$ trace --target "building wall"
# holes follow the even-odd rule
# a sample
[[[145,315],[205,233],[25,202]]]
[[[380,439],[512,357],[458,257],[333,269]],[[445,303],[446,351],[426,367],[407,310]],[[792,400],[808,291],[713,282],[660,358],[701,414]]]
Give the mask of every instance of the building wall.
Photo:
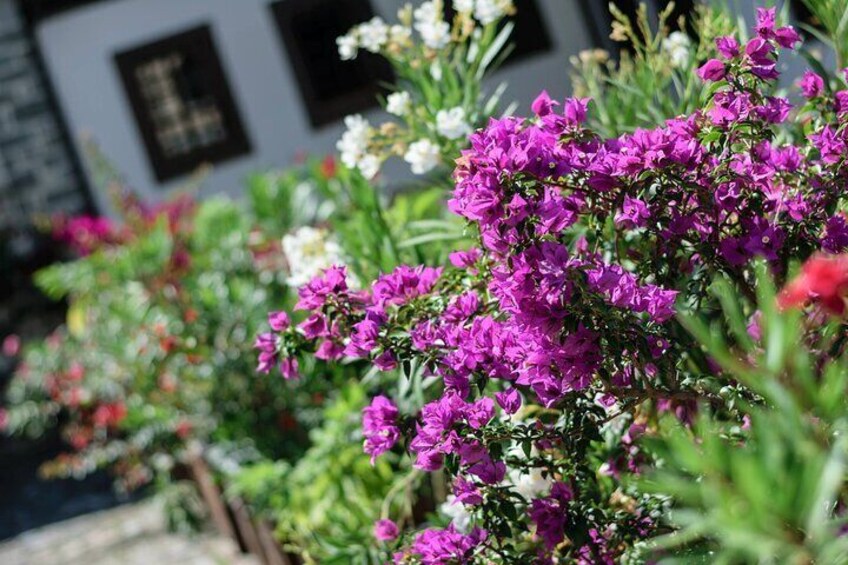
[[[239,194],[246,175],[271,167],[286,166],[298,153],[330,153],[343,128],[340,123],[313,130],[309,123],[297,86],[266,0],[116,0],[91,4],[48,18],[37,27],[36,34],[80,154],[80,136],[88,134],[124,176],[127,183],[149,199],[158,199],[187,180],[181,178],[159,185],[153,176],[113,61],[114,53],[205,22],[211,26],[218,52],[254,151],[250,155],[218,164],[201,185],[204,194],[221,193]],[[542,88],[563,97],[568,91],[568,56],[589,46],[590,40],[577,0],[537,0],[544,14],[554,46],[553,51],[531,60],[523,60],[503,71],[496,79],[510,82],[508,97],[525,109]],[[404,3],[397,0],[372,0],[376,11],[388,20],[394,20],[394,11]],[[106,197],[95,189],[95,198],[101,210],[108,210]]]
[[[0,0],[0,230],[21,228],[29,224],[33,214],[48,212],[79,212],[85,205],[85,197],[79,176],[75,172],[71,155],[63,137],[58,119],[51,104],[43,75],[35,57],[31,40],[26,31],[13,0]]]

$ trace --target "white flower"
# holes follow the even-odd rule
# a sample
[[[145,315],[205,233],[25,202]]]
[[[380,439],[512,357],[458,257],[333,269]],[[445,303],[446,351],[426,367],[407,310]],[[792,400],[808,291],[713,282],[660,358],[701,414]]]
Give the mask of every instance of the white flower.
[[[448,495],[445,502],[440,505],[440,511],[446,516],[450,518],[456,530],[462,533],[468,532],[472,517],[463,504],[456,499],[454,495]]]
[[[466,120],[466,115],[465,110],[461,107],[456,107],[449,110],[441,110],[437,113],[436,120],[436,127],[439,134],[449,139],[457,139],[467,135],[472,131]]]
[[[356,166],[367,180],[373,179],[378,173],[380,168],[381,162],[378,156],[371,154],[364,154],[357,162]]]
[[[420,35],[426,46],[432,49],[440,49],[447,45],[450,39],[450,25],[443,20],[441,12],[435,2],[429,1],[423,3],[414,11],[413,15],[415,22],[413,26]]]
[[[540,469],[534,468],[528,473],[523,473],[516,469],[511,469],[509,473],[509,477],[514,486],[514,490],[523,497],[528,500],[538,497],[541,493],[546,493],[550,490],[552,483],[551,478],[544,478]]]
[[[342,60],[351,60],[356,58],[358,51],[359,44],[355,36],[351,33],[338,37],[336,40],[339,54]]]
[[[366,153],[372,134],[370,123],[359,114],[347,116],[344,121],[347,129],[335,146],[340,153],[342,162],[347,166],[351,168],[355,168]]]
[[[359,26],[359,33],[360,43],[363,48],[373,53],[378,53],[383,46],[387,43],[389,34],[389,28],[385,22],[379,17],[374,17],[369,21],[364,23]]]
[[[386,109],[388,113],[398,116],[404,116],[411,110],[411,97],[409,93],[405,91],[400,91],[388,95]]]
[[[444,47],[449,43],[450,37],[450,27],[448,23],[444,21],[437,21],[433,22],[416,23],[415,28],[420,34],[425,45],[432,49],[440,49]]]
[[[436,61],[431,64],[430,70],[430,74],[433,79],[437,81],[441,81],[443,74],[443,70],[441,65],[439,61]]]
[[[174,461],[172,457],[166,454],[162,453],[155,453],[150,459],[151,465],[157,470],[161,472],[167,472],[171,470],[174,466]]]
[[[443,19],[442,15],[435,1],[429,0],[431,1],[425,1],[416,8],[413,13],[413,17],[416,22],[431,22]]]
[[[370,123],[358,113],[354,115],[349,115],[345,117],[344,122],[349,131],[355,133],[356,135],[360,135],[370,130]]]
[[[341,160],[348,168],[358,168],[366,178],[372,179],[379,171],[381,162],[378,156],[368,153],[368,146],[374,132],[368,120],[357,114],[347,116],[344,121],[347,129],[335,146],[340,153]]]
[[[470,14],[474,9],[474,0],[453,0],[453,6],[456,11],[460,13]]]
[[[389,39],[391,43],[403,45],[408,43],[411,38],[412,32],[411,28],[401,25],[395,24],[390,27],[389,32]]]
[[[663,51],[669,56],[671,64],[673,68],[683,68],[689,63],[691,41],[686,33],[679,31],[674,31],[667,38],[663,39],[662,46]]]
[[[409,163],[414,174],[423,175],[430,171],[438,165],[440,161],[440,155],[439,146],[435,144],[428,139],[422,139],[411,143],[403,159]]]
[[[332,266],[344,263],[341,247],[326,231],[305,225],[282,237],[282,246],[289,268],[288,284],[297,287],[304,285],[324,270]]]
[[[475,5],[474,16],[482,25],[487,25],[496,21],[504,16],[512,7],[512,0],[476,0]]]

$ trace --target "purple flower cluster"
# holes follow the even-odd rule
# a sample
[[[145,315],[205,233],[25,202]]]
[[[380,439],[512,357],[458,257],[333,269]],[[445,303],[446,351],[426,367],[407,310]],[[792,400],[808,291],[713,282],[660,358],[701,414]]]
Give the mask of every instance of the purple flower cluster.
[[[442,269],[423,266],[413,267],[402,265],[389,274],[380,276],[372,286],[373,301],[376,306],[383,307],[389,304],[397,305],[405,303],[412,299],[430,292],[441,275]]]
[[[505,463],[493,459],[479,440],[463,437],[463,428],[478,430],[486,425],[494,417],[495,411],[494,400],[484,397],[472,403],[467,403],[455,393],[447,393],[439,399],[424,406],[422,410],[421,423],[417,426],[416,433],[410,444],[410,450],[416,457],[414,467],[433,472],[441,467],[446,454],[456,456],[468,475],[476,477],[485,484],[496,484],[503,480],[506,470]]]
[[[86,256],[100,248],[107,245],[119,243],[125,238],[120,229],[109,218],[101,217],[82,215],[67,219],[63,218],[54,219],[53,238],[67,244],[80,256]]]
[[[454,564],[459,565],[471,562],[475,551],[487,538],[487,532],[476,527],[466,535],[458,531],[451,525],[444,529],[427,529],[417,536],[411,548],[411,553],[415,554],[423,565],[443,565]],[[405,555],[401,554],[396,556],[395,562],[400,563],[404,562]]]
[[[268,317],[268,321],[273,331],[261,334],[256,339],[254,346],[259,352],[257,371],[268,374],[272,368],[277,366],[285,379],[293,379],[299,377],[297,359],[292,357],[281,357],[279,352],[280,340],[277,334],[286,330],[291,326],[287,312],[271,312]]]
[[[364,451],[370,455],[372,464],[378,456],[392,448],[400,436],[400,430],[397,425],[398,415],[398,409],[392,401],[384,396],[376,396],[368,407],[363,409],[363,431],[365,438]]]
[[[548,549],[552,549],[564,540],[564,529],[567,518],[566,507],[568,503],[575,496],[570,486],[564,483],[558,482],[553,485],[549,496],[532,501],[529,514],[532,521],[536,527],[536,534],[541,538]]]
[[[828,219],[825,227],[825,231],[821,243],[822,249],[830,253],[837,254],[845,252],[848,247],[848,220],[845,215],[840,213]]]

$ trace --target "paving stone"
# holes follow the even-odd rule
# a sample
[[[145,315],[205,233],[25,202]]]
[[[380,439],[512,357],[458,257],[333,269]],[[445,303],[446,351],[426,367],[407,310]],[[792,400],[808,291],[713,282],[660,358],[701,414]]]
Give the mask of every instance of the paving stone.
[[[190,537],[167,533],[162,507],[154,501],[149,500],[77,518],[28,532],[0,545],[0,565],[23,565],[49,563],[53,565],[121,565],[146,564],[167,565],[171,564],[218,565],[228,564],[241,565],[259,565],[254,557],[241,554],[233,541],[207,532]]]

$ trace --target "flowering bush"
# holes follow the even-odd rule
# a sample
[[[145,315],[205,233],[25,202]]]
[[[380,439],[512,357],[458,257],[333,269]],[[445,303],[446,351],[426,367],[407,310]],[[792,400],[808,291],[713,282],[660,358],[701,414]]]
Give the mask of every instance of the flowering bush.
[[[327,205],[327,196],[340,182],[334,160],[311,161],[280,174],[257,175],[249,182],[250,207],[218,198],[199,203],[184,195],[157,206],[146,206],[130,194],[116,199],[121,221],[98,218],[59,218],[53,234],[83,256],[79,260],[50,267],[37,274],[37,282],[49,295],[69,299],[68,323],[45,342],[28,346],[7,394],[8,411],[2,411],[5,431],[40,436],[46,428],[58,425],[70,451],[42,469],[49,476],[81,476],[103,466],[115,472],[119,488],[132,489],[150,482],[159,470],[165,479],[191,443],[215,444],[238,455],[235,460],[299,456],[308,445],[307,430],[321,423],[323,399],[335,384],[349,378],[351,371],[307,364],[306,369],[324,376],[308,388],[296,389],[278,381],[256,380],[247,354],[266,310],[291,296],[286,283],[297,278],[303,266],[297,254],[311,253],[320,265],[339,260],[339,253],[325,258],[326,249],[283,244],[307,224],[324,225],[332,218],[345,221],[341,211]]]
[[[156,471],[168,471],[188,441],[240,441],[247,438],[269,455],[293,455],[301,451],[306,439],[301,418],[309,413],[310,390],[284,392],[277,382],[256,382],[243,358],[257,329],[252,321],[270,304],[285,298],[285,288],[272,274],[282,268],[279,246],[252,229],[250,215],[226,201],[212,200],[198,204],[183,196],[155,210],[125,198],[121,226],[101,219],[71,219],[64,223],[62,236],[86,256],[76,261],[51,267],[37,274],[39,285],[55,297],[70,297],[68,324],[44,342],[29,348],[8,392],[7,432],[39,435],[46,427],[58,424],[72,451],[43,468],[48,475],[79,476],[104,466],[116,472],[121,488],[132,489],[151,481]],[[287,432],[285,442],[278,439],[280,426]]]
[[[785,281],[792,261],[821,250],[839,252],[847,245],[845,218],[839,213],[841,188],[846,178],[844,93],[817,92],[799,112],[787,99],[771,94],[780,49],[792,49],[801,39],[792,28],[775,24],[775,10],[760,9],[754,36],[743,44],[731,35],[715,39],[716,56],[699,67],[696,74],[709,85],[707,99],[693,114],[668,120],[663,126],[606,139],[585,127],[590,100],[573,98],[560,105],[544,93],[532,104],[533,118],[497,118],[472,135],[453,175],[457,184],[447,207],[466,220],[479,246],[451,254],[449,267],[401,266],[376,278],[364,291],[350,286],[346,267],[333,265],[300,289],[296,308],[307,313],[304,322],[280,324],[263,349],[263,363],[279,365],[286,379],[298,377],[289,367],[313,354],[323,360],[366,359],[385,374],[378,385],[383,391],[363,412],[364,447],[373,460],[390,451],[408,451],[419,471],[445,471],[452,481],[453,501],[469,516],[448,526],[398,535],[382,521],[376,533],[397,562],[443,563],[564,559],[580,563],[617,562],[639,553],[639,543],[661,531],[670,498],[641,491],[631,479],[657,464],[656,454],[642,441],[654,433],[657,414],[668,413],[688,427],[704,412],[723,421],[743,421],[742,400],[752,400],[756,392],[747,388],[721,395],[722,369],[675,318],[675,310],[699,310],[720,319],[710,285],[718,276],[743,296],[754,299],[760,286],[749,261],[764,259],[774,277]],[[803,124],[809,135],[795,144],[780,143],[780,132]],[[403,512],[397,521],[414,524],[411,513]]]
[[[340,57],[345,60],[354,59],[360,49],[384,56],[397,75],[397,83],[385,99],[384,109],[402,122],[389,121],[375,127],[360,115],[348,116],[345,121],[347,130],[337,144],[343,164],[351,168],[356,168],[368,179],[375,177],[386,159],[392,156],[402,157],[415,175],[423,175],[450,162],[466,144],[467,134],[495,113],[503,87],[498,88],[491,96],[486,96],[481,87],[483,78],[495,69],[506,53],[505,49],[513,24],[502,25],[504,17],[514,12],[513,0],[467,0],[453,3],[454,15],[451,22],[445,20],[445,7],[442,0],[427,0],[414,9],[408,3],[398,13],[398,23],[390,26],[378,17],[356,26],[337,40]]]

